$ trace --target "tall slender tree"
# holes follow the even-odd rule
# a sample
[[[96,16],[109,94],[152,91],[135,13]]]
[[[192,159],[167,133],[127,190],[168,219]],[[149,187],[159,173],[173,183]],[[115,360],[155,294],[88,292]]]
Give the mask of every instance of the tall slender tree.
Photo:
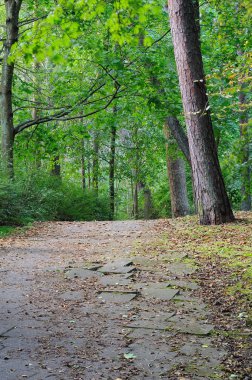
[[[6,35],[3,48],[2,74],[1,85],[1,107],[2,143],[2,156],[4,168],[9,174],[11,176],[13,176],[13,156],[14,132],[13,115],[12,92],[14,69],[14,61],[9,62],[9,58],[12,46],[17,42],[19,31],[19,14],[22,2],[22,0],[5,0],[6,24]]]
[[[196,195],[197,207],[201,224],[218,224],[233,221],[234,217],[226,191],[219,163],[209,108],[204,75],[203,64],[197,25],[195,19],[195,10],[192,0],[168,0],[168,8],[176,63],[178,74],[183,105],[187,128],[193,177]]]
[[[185,163],[183,159],[176,154],[178,150],[177,146],[171,138],[171,133],[169,128],[168,121],[164,124],[164,133],[166,140],[166,152],[167,170],[170,188],[170,192],[171,204],[172,215],[174,218],[184,216],[189,214],[190,210],[187,192],[186,180]],[[170,149],[170,143],[175,149],[175,157],[171,154]]]

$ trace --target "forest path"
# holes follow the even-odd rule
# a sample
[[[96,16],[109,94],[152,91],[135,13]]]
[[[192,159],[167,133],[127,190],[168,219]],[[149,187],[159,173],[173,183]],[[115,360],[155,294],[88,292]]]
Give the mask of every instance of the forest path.
[[[195,269],[184,251],[167,251],[155,242],[161,237],[161,221],[123,221],[113,222],[40,223],[24,235],[1,240],[0,261],[1,280],[0,339],[0,358],[1,380],[35,379],[66,380],[80,379],[91,380],[162,379],[193,380],[221,378],[220,364],[226,352],[217,347],[214,327],[209,322],[210,313],[203,301],[199,298],[198,285],[189,278]]]

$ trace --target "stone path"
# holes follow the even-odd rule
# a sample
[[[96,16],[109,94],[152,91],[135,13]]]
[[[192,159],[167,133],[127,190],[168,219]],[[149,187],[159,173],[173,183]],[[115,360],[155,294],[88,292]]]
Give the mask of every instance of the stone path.
[[[189,276],[196,271],[186,252],[168,252],[156,257],[153,252],[141,253],[141,247],[155,240],[155,227],[158,222],[129,222],[57,223],[42,224],[37,231],[28,232],[27,236],[8,239],[1,242],[2,248],[0,257],[1,269],[0,356],[1,380],[33,379],[40,380],[46,379],[125,380],[157,379],[200,380],[227,378],[220,368],[225,354],[224,350],[217,347],[214,327],[209,321],[210,312],[203,301],[195,296],[198,286]]]

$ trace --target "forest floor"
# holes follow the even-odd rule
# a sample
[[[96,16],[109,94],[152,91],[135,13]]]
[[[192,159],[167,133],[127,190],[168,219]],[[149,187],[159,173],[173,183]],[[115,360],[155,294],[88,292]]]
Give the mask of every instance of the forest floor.
[[[39,380],[78,380],[127,380],[159,379],[180,380],[235,379],[252,380],[251,338],[252,316],[251,312],[252,298],[251,290],[252,278],[252,213],[240,213],[236,223],[212,227],[198,226],[195,217],[182,218],[177,220],[99,222],[61,222],[39,223],[23,234],[8,237],[0,241],[1,300],[0,317],[0,360],[1,380],[17,380],[25,378]]]

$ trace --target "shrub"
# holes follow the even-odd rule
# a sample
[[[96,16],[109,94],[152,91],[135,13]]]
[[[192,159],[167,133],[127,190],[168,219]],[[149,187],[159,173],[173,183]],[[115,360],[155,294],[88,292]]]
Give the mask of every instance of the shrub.
[[[74,184],[64,184],[59,180],[51,176],[40,176],[36,175],[16,180],[11,180],[3,179],[0,186],[0,225],[25,225],[34,221],[59,220],[80,221],[89,220],[104,220],[109,218],[109,203],[107,198],[103,196],[99,197],[94,193],[90,191],[84,191]]]

